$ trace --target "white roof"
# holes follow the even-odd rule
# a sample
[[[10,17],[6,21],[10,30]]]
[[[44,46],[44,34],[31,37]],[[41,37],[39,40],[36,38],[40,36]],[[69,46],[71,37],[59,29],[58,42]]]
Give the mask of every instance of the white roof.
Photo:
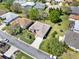
[[[13,53],[17,51],[18,49],[15,47],[13,46],[12,45],[8,51],[4,53],[5,56],[10,57],[14,54]]]
[[[20,5],[23,6],[34,6],[36,4],[33,2],[27,2],[23,4]]]
[[[79,21],[75,21],[74,30],[75,30],[79,31]]]
[[[24,0],[15,0],[14,3],[17,3],[22,4],[27,2]]]

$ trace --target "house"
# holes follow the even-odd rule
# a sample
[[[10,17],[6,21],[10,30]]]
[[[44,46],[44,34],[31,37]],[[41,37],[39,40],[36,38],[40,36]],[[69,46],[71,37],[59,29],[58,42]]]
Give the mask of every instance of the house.
[[[24,8],[30,8],[36,4],[33,2],[27,2],[24,0],[17,0],[15,1],[14,2],[14,3],[18,3]]]
[[[9,13],[6,13],[0,16],[0,18],[5,19],[4,22],[4,23],[8,24],[14,20],[19,17],[17,14],[11,12],[7,12]]]
[[[79,6],[70,6],[71,13],[70,11],[71,14],[79,15]]]
[[[69,17],[70,22],[71,21],[75,21],[79,20],[79,15],[75,15],[71,14]]]
[[[74,22],[74,24],[72,28],[73,31],[79,32],[79,15],[70,15],[69,18],[69,20]]]
[[[51,27],[49,25],[36,21],[34,24],[29,27],[29,30],[33,33],[34,33],[36,37],[45,38],[46,38],[46,36],[48,33]]]
[[[26,3],[26,1],[24,0],[15,0],[14,3],[19,3],[20,5]]]
[[[69,31],[65,34],[65,38],[64,41],[68,46],[76,51],[79,51],[79,33],[73,31]]]
[[[39,10],[44,10],[46,6],[45,4],[40,2],[36,2],[36,5],[33,7]]]
[[[25,18],[18,18],[11,23],[12,25],[12,26],[16,27],[18,25],[22,28],[24,29],[29,27],[33,22],[29,19]]]
[[[0,59],[4,59],[1,55],[0,58]]]

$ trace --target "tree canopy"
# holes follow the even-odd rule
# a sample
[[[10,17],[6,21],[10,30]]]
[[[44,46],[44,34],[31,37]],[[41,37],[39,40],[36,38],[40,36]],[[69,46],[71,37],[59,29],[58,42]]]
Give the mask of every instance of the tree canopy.
[[[65,48],[63,43],[58,41],[58,39],[56,38],[49,38],[51,39],[47,39],[45,42],[41,43],[43,44],[40,48],[45,51],[51,54],[56,56],[60,56],[64,51],[65,53]]]
[[[49,17],[48,17],[50,21],[51,19],[51,22],[56,23],[60,22],[61,21],[60,16],[61,14],[61,10],[57,10],[59,9],[55,10],[51,10],[49,13]]]
[[[32,9],[34,8],[30,9],[28,14],[30,19],[35,20],[37,20],[39,17],[39,11],[36,9]]]

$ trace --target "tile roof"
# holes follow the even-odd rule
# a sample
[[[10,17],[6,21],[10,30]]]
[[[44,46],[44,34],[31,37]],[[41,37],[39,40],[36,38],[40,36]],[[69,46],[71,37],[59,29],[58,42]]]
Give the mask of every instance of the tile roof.
[[[48,31],[49,31],[50,27],[49,25],[36,21],[29,29],[31,32],[36,34],[36,36],[43,38],[44,38]]]
[[[72,31],[68,31],[65,35],[65,40],[64,40],[67,45],[73,47],[77,49],[79,49],[79,33]]]
[[[0,59],[4,59],[4,58],[0,56]]]
[[[16,20],[11,23],[13,24],[14,22],[15,26],[19,24],[22,28],[26,28],[30,26],[32,23],[33,22],[29,19],[25,18],[17,18]]]
[[[75,20],[79,20],[79,15],[70,15],[69,18],[71,18]]]

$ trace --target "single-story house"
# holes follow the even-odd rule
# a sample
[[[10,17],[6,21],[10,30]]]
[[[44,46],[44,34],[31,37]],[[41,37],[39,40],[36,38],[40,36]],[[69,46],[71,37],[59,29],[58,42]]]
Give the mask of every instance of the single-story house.
[[[70,22],[71,21],[75,21],[79,20],[79,15],[75,15],[71,14],[69,17]]]
[[[11,23],[13,26],[14,27],[16,27],[18,25],[22,28],[24,29],[29,27],[33,22],[29,19],[25,18],[18,18]]]
[[[61,2],[65,0],[63,0],[55,0],[55,2]]]
[[[47,8],[52,9],[61,9],[61,6],[57,5],[51,5]]]
[[[4,59],[1,55],[0,58],[0,59]]]
[[[69,18],[69,20],[74,22],[73,28],[72,29],[77,32],[79,32],[79,15],[70,15]]]
[[[11,12],[7,12],[9,13],[6,13],[0,16],[0,18],[5,19],[4,22],[4,23],[8,24],[14,20],[19,17],[17,14]]]
[[[76,51],[79,51],[79,33],[73,31],[69,31],[65,34],[65,38],[64,41],[68,46]]]
[[[79,6],[70,6],[70,7],[71,12],[69,13],[79,15]]]
[[[46,38],[46,36],[48,33],[51,27],[49,27],[51,26],[37,21],[35,23],[29,27],[29,29],[33,34],[34,32],[35,36],[42,38]]]
[[[26,0],[15,0],[14,3],[17,3],[22,4],[26,3]]]
[[[14,3],[18,3],[24,8],[30,8],[36,4],[33,2],[27,2],[24,0],[17,0],[15,1],[14,2]]]
[[[35,6],[33,7],[39,10],[44,10],[46,6],[45,4],[40,2],[36,2]]]

